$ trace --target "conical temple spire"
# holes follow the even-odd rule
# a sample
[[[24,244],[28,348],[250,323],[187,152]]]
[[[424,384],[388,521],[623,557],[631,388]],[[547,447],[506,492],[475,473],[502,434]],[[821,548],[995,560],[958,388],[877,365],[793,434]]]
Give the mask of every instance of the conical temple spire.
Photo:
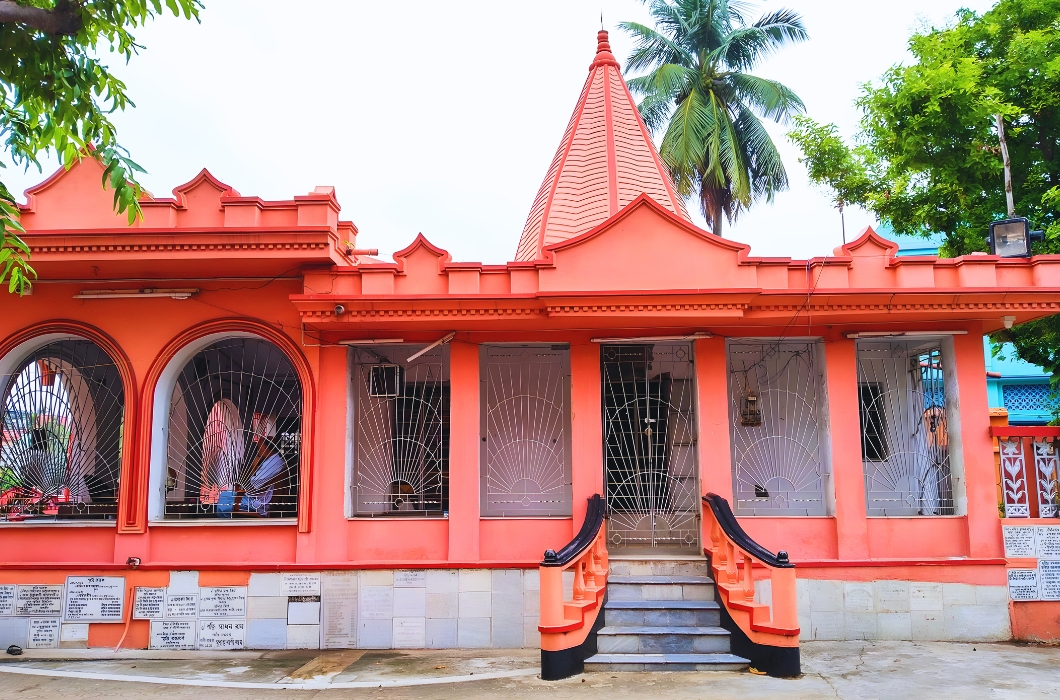
[[[607,31],[598,32],[597,52],[589,69],[589,74],[563,138],[534,202],[517,249],[516,260],[533,260],[542,257],[544,247],[579,235],[602,223],[643,193],[682,218],[689,219],[683,204],[639,114],[621,74],[620,65],[611,51]]]

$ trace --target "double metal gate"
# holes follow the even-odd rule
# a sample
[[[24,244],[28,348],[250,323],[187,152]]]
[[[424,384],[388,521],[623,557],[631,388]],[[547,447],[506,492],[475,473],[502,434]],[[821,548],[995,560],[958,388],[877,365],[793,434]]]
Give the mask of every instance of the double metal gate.
[[[655,343],[602,346],[602,363],[604,451],[609,543],[612,549],[647,549],[666,548],[690,551],[698,551],[699,524],[694,403],[695,386],[692,343]]]

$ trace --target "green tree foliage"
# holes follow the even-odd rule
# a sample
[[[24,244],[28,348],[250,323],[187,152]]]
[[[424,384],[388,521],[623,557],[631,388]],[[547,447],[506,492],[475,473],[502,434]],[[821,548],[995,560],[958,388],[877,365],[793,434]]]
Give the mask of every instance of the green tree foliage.
[[[135,174],[143,171],[119,144],[109,115],[133,105],[123,84],[100,57],[103,50],[128,62],[140,48],[131,32],[157,16],[167,13],[188,19],[198,19],[201,0],[0,0],[0,137],[9,160],[18,167],[40,167],[39,156],[53,152],[67,169],[83,157],[97,158],[105,168],[102,185],[112,190],[116,212],[126,213],[131,224],[140,213],[138,200],[142,191]],[[9,292],[23,293],[35,275],[29,264],[29,250],[22,240],[15,198],[0,180],[0,284],[6,282]]]
[[[913,62],[892,67],[878,81],[865,85],[857,103],[863,114],[856,148],[839,141],[835,127],[803,119],[788,136],[800,147],[812,180],[831,189],[836,199],[864,206],[903,235],[943,234],[946,240],[940,252],[948,257],[986,250],[990,222],[1006,216],[1003,164],[994,114],[1002,114],[1011,161],[1016,212],[1047,232],[1045,243],[1035,246],[1035,253],[1060,252],[1060,0],[1001,0],[984,15],[961,9],[951,26],[915,33],[909,41]],[[995,334],[994,341],[1012,341],[1020,358],[1043,366],[1060,378],[1060,317],[1052,317]],[[850,182],[867,183],[864,188],[850,186]]]
[[[627,61],[628,72],[649,71],[628,81],[631,92],[643,98],[637,107],[651,131],[665,130],[660,152],[682,196],[698,195],[702,211],[713,232],[721,235],[723,214],[730,222],[758,200],[771,200],[775,193],[788,187],[787,175],[781,159],[760,118],[784,121],[805,108],[798,96],[783,84],[749,74],[761,60],[785,45],[808,39],[800,14],[780,8],[750,23],[747,15],[753,6],[736,0],[646,0],[655,28],[629,22],[618,25],[634,37],[635,46]]]

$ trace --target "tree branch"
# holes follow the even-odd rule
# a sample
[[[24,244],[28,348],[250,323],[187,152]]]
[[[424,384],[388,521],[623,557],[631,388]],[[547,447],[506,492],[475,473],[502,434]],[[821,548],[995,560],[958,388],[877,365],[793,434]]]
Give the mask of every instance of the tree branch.
[[[60,0],[53,9],[43,9],[20,4],[14,0],[0,0],[0,23],[19,23],[52,35],[76,35],[83,25],[83,21],[79,6],[75,3],[68,0]]]

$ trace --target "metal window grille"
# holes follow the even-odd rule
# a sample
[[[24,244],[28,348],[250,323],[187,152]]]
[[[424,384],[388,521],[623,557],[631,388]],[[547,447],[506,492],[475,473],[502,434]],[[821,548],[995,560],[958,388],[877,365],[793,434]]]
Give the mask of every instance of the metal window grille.
[[[164,519],[252,519],[296,517],[299,485],[302,409],[302,387],[289,360],[281,350],[267,341],[249,338],[232,338],[215,342],[191,357],[178,376],[170,405],[168,425],[167,466],[163,512]]]
[[[444,516],[448,510],[449,416],[449,357],[447,345],[436,348],[409,363],[408,358],[425,347],[421,345],[388,345],[375,348],[363,347],[352,348],[354,367],[354,472],[352,482],[354,516]]]
[[[745,342],[732,342],[728,347],[733,480],[737,515],[825,515],[825,469],[821,455],[822,448],[819,427],[819,412],[821,408],[821,368],[818,362],[817,344],[813,342],[779,341]],[[741,409],[748,396],[757,396],[758,422],[749,419]]]
[[[943,366],[944,360],[939,341],[859,341],[857,346],[859,407],[868,516],[903,515],[948,515],[954,513]]]
[[[605,470],[608,516],[608,535],[611,546],[616,549],[669,548],[697,551],[699,537],[695,413],[695,378],[692,343],[602,345],[602,369]]]
[[[572,512],[569,411],[570,391],[569,348],[565,345],[485,345],[480,348],[482,385],[482,446],[482,516],[570,516]]]
[[[90,341],[70,339],[47,343],[22,362],[11,375],[0,378],[0,484],[0,519],[11,522],[80,519],[115,519],[123,433],[124,392],[117,366],[103,350]]]
[[[1010,411],[1028,411],[1048,413],[1056,409],[1060,401],[1051,387],[1048,383],[1036,383],[1034,384],[1003,384],[1001,388],[1003,406]]]

